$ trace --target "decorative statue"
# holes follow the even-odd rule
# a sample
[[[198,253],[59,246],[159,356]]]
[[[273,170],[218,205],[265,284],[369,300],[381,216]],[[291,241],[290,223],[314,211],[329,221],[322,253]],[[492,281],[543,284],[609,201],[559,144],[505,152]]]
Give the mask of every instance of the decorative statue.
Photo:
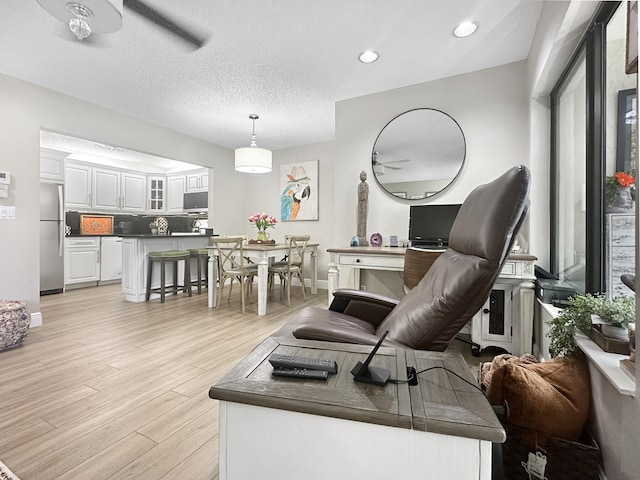
[[[367,183],[366,184],[367,175],[365,171],[361,171],[360,176],[361,181],[358,186],[358,196],[357,219],[357,235],[360,246],[369,246],[366,233],[366,227],[368,211],[368,199],[369,187]]]

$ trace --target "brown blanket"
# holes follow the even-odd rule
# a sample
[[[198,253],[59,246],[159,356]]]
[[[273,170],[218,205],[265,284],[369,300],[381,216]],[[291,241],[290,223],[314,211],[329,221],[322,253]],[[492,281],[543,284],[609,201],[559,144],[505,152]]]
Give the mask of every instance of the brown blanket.
[[[528,354],[523,358],[501,355],[482,367],[482,382],[491,405],[501,405],[506,401],[509,411],[509,417],[502,419],[511,424],[543,434],[572,441],[578,441],[588,417],[590,402],[590,387],[588,367],[584,356],[573,356],[540,363]]]

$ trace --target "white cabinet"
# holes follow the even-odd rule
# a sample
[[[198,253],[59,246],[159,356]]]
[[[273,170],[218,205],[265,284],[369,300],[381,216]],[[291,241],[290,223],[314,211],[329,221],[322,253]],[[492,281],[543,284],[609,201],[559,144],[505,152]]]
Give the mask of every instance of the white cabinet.
[[[183,173],[182,175],[172,175],[167,177],[167,213],[183,213],[183,198],[186,191],[186,177]]]
[[[147,211],[150,213],[160,213],[166,211],[166,184],[167,180],[165,176],[148,176],[147,181],[147,186],[148,200]]]
[[[70,286],[91,283],[95,284],[99,280],[100,272],[100,237],[86,238],[77,237],[73,238],[66,237],[65,242],[64,269],[65,286]]]
[[[101,237],[100,262],[100,283],[116,282],[121,280],[122,276],[122,237]]]
[[[146,176],[141,174],[126,172],[121,172],[121,209],[126,211],[145,212],[146,210]]]
[[[515,354],[520,350],[520,341],[515,342],[514,338],[519,338],[518,333],[513,331],[513,286],[509,284],[495,283],[489,297],[481,309],[472,319],[472,342],[479,345],[481,349],[487,346],[495,346],[503,348],[508,351]],[[475,349],[474,347],[474,355],[480,351]]]
[[[209,174],[208,169],[205,169],[192,172],[188,172],[186,176],[186,191],[190,193],[191,192],[199,192],[208,191],[208,184]]]
[[[120,210],[134,212],[144,212],[146,204],[146,176],[141,174],[100,168],[93,168],[92,187],[93,197],[92,206],[95,209],[112,210]]]
[[[116,171],[98,168],[93,168],[92,186],[93,198],[92,204],[93,208],[113,210],[119,209],[120,199],[120,173]]]
[[[92,209],[92,204],[91,198],[92,194],[92,168],[86,165],[67,162],[65,166],[65,204],[66,208],[79,209]]]
[[[65,165],[65,159],[68,153],[44,148],[40,148],[40,179],[47,180],[63,183],[65,179],[65,173],[64,169]]]

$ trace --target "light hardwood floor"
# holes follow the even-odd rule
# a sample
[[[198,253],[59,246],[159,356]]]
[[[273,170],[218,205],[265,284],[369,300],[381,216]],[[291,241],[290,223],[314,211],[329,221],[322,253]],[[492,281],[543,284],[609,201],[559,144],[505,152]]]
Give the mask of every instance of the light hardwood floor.
[[[292,289],[292,309],[280,302],[277,291],[270,299],[267,316],[258,317],[256,300],[247,306],[247,314],[242,315],[239,298],[235,292],[229,304],[224,299],[220,310],[206,308],[206,293],[189,298],[181,295],[168,297],[166,302],[132,303],[124,301],[119,284],[75,290],[41,298],[43,326],[31,329],[23,346],[0,353],[0,458],[22,480],[91,480],[112,479],[161,480],[212,480],[218,478],[218,403],[208,397],[208,391],[230,368],[279,327],[298,309],[307,305],[326,306],[326,289],[304,301],[298,288]]]

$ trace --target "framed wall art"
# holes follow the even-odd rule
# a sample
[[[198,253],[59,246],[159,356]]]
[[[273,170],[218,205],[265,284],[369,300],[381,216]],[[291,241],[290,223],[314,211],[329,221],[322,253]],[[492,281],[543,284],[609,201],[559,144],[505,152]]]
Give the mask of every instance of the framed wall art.
[[[281,165],[280,170],[280,202],[281,204],[280,221],[289,221],[318,220],[318,160]]]

